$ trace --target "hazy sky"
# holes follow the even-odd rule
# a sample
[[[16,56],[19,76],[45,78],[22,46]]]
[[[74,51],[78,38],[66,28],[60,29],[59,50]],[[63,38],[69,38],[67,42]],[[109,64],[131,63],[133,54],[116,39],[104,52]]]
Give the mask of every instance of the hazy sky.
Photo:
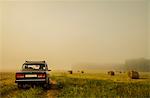
[[[149,38],[148,36],[149,42],[148,45],[149,43],[148,47],[149,45],[148,52],[148,56],[150,59],[150,0],[148,2],[148,30]]]
[[[0,68],[1,70],[2,60],[2,4],[0,2]]]
[[[1,16],[3,21],[1,26],[2,30],[2,39],[0,39],[2,42],[2,69],[16,69],[20,68],[22,63],[26,60],[46,60],[52,68],[60,68],[64,69],[77,64],[86,64],[123,63],[125,59],[145,57],[149,56],[148,55],[148,21],[147,0],[87,0],[71,0],[73,1],[65,0],[43,0],[45,1],[40,0],[36,1],[37,0],[6,0],[3,4],[3,12]]]

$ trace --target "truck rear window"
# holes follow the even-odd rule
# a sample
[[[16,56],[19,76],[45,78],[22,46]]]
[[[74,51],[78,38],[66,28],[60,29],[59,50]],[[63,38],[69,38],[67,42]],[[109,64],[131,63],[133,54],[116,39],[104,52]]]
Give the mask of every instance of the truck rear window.
[[[22,68],[22,70],[46,70],[45,65],[23,65]]]

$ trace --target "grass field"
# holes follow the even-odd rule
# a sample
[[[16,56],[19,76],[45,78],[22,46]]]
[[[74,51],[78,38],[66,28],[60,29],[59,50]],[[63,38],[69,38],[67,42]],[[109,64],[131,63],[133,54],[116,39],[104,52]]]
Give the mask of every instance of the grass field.
[[[14,83],[15,79],[15,73],[3,72],[1,72],[0,75],[0,93],[1,98],[53,98],[57,97],[64,98],[150,98],[150,73],[140,73],[140,79],[130,79],[128,78],[126,73],[118,74],[117,74],[114,76],[110,76],[104,73],[100,73],[94,74],[86,73],[82,74],[78,73],[73,74],[63,73],[51,73],[51,79],[57,81],[57,86],[53,88],[53,87],[49,90],[45,90],[39,87],[32,88],[28,89],[18,89],[16,84]],[[63,86],[63,88],[59,88],[59,86]]]

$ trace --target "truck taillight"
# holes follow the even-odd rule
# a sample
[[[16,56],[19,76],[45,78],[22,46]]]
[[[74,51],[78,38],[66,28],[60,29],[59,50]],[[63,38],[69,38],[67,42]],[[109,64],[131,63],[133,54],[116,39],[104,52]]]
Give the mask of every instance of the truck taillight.
[[[45,78],[47,76],[44,74],[38,74],[38,78]]]
[[[16,78],[24,78],[24,74],[17,73],[16,76]]]

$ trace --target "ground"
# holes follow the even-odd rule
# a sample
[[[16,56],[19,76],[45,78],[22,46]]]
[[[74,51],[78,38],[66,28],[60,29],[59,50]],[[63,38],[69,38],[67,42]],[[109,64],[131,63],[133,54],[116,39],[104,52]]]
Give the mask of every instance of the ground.
[[[150,72],[141,72],[140,75],[140,79],[129,79],[126,73],[119,73],[114,76],[111,76],[107,75],[107,71],[106,73],[94,73],[96,74],[86,73],[83,74],[79,73],[75,73],[71,74],[63,72],[53,73],[51,73],[51,81],[53,85],[52,86],[50,90],[45,90],[42,88],[38,87],[27,89],[18,89],[16,84],[14,83],[15,79],[15,73],[11,72],[1,72],[0,75],[0,93],[1,98],[53,98],[57,97],[64,98],[90,98],[128,98],[126,97],[135,98],[149,98],[150,96]]]

